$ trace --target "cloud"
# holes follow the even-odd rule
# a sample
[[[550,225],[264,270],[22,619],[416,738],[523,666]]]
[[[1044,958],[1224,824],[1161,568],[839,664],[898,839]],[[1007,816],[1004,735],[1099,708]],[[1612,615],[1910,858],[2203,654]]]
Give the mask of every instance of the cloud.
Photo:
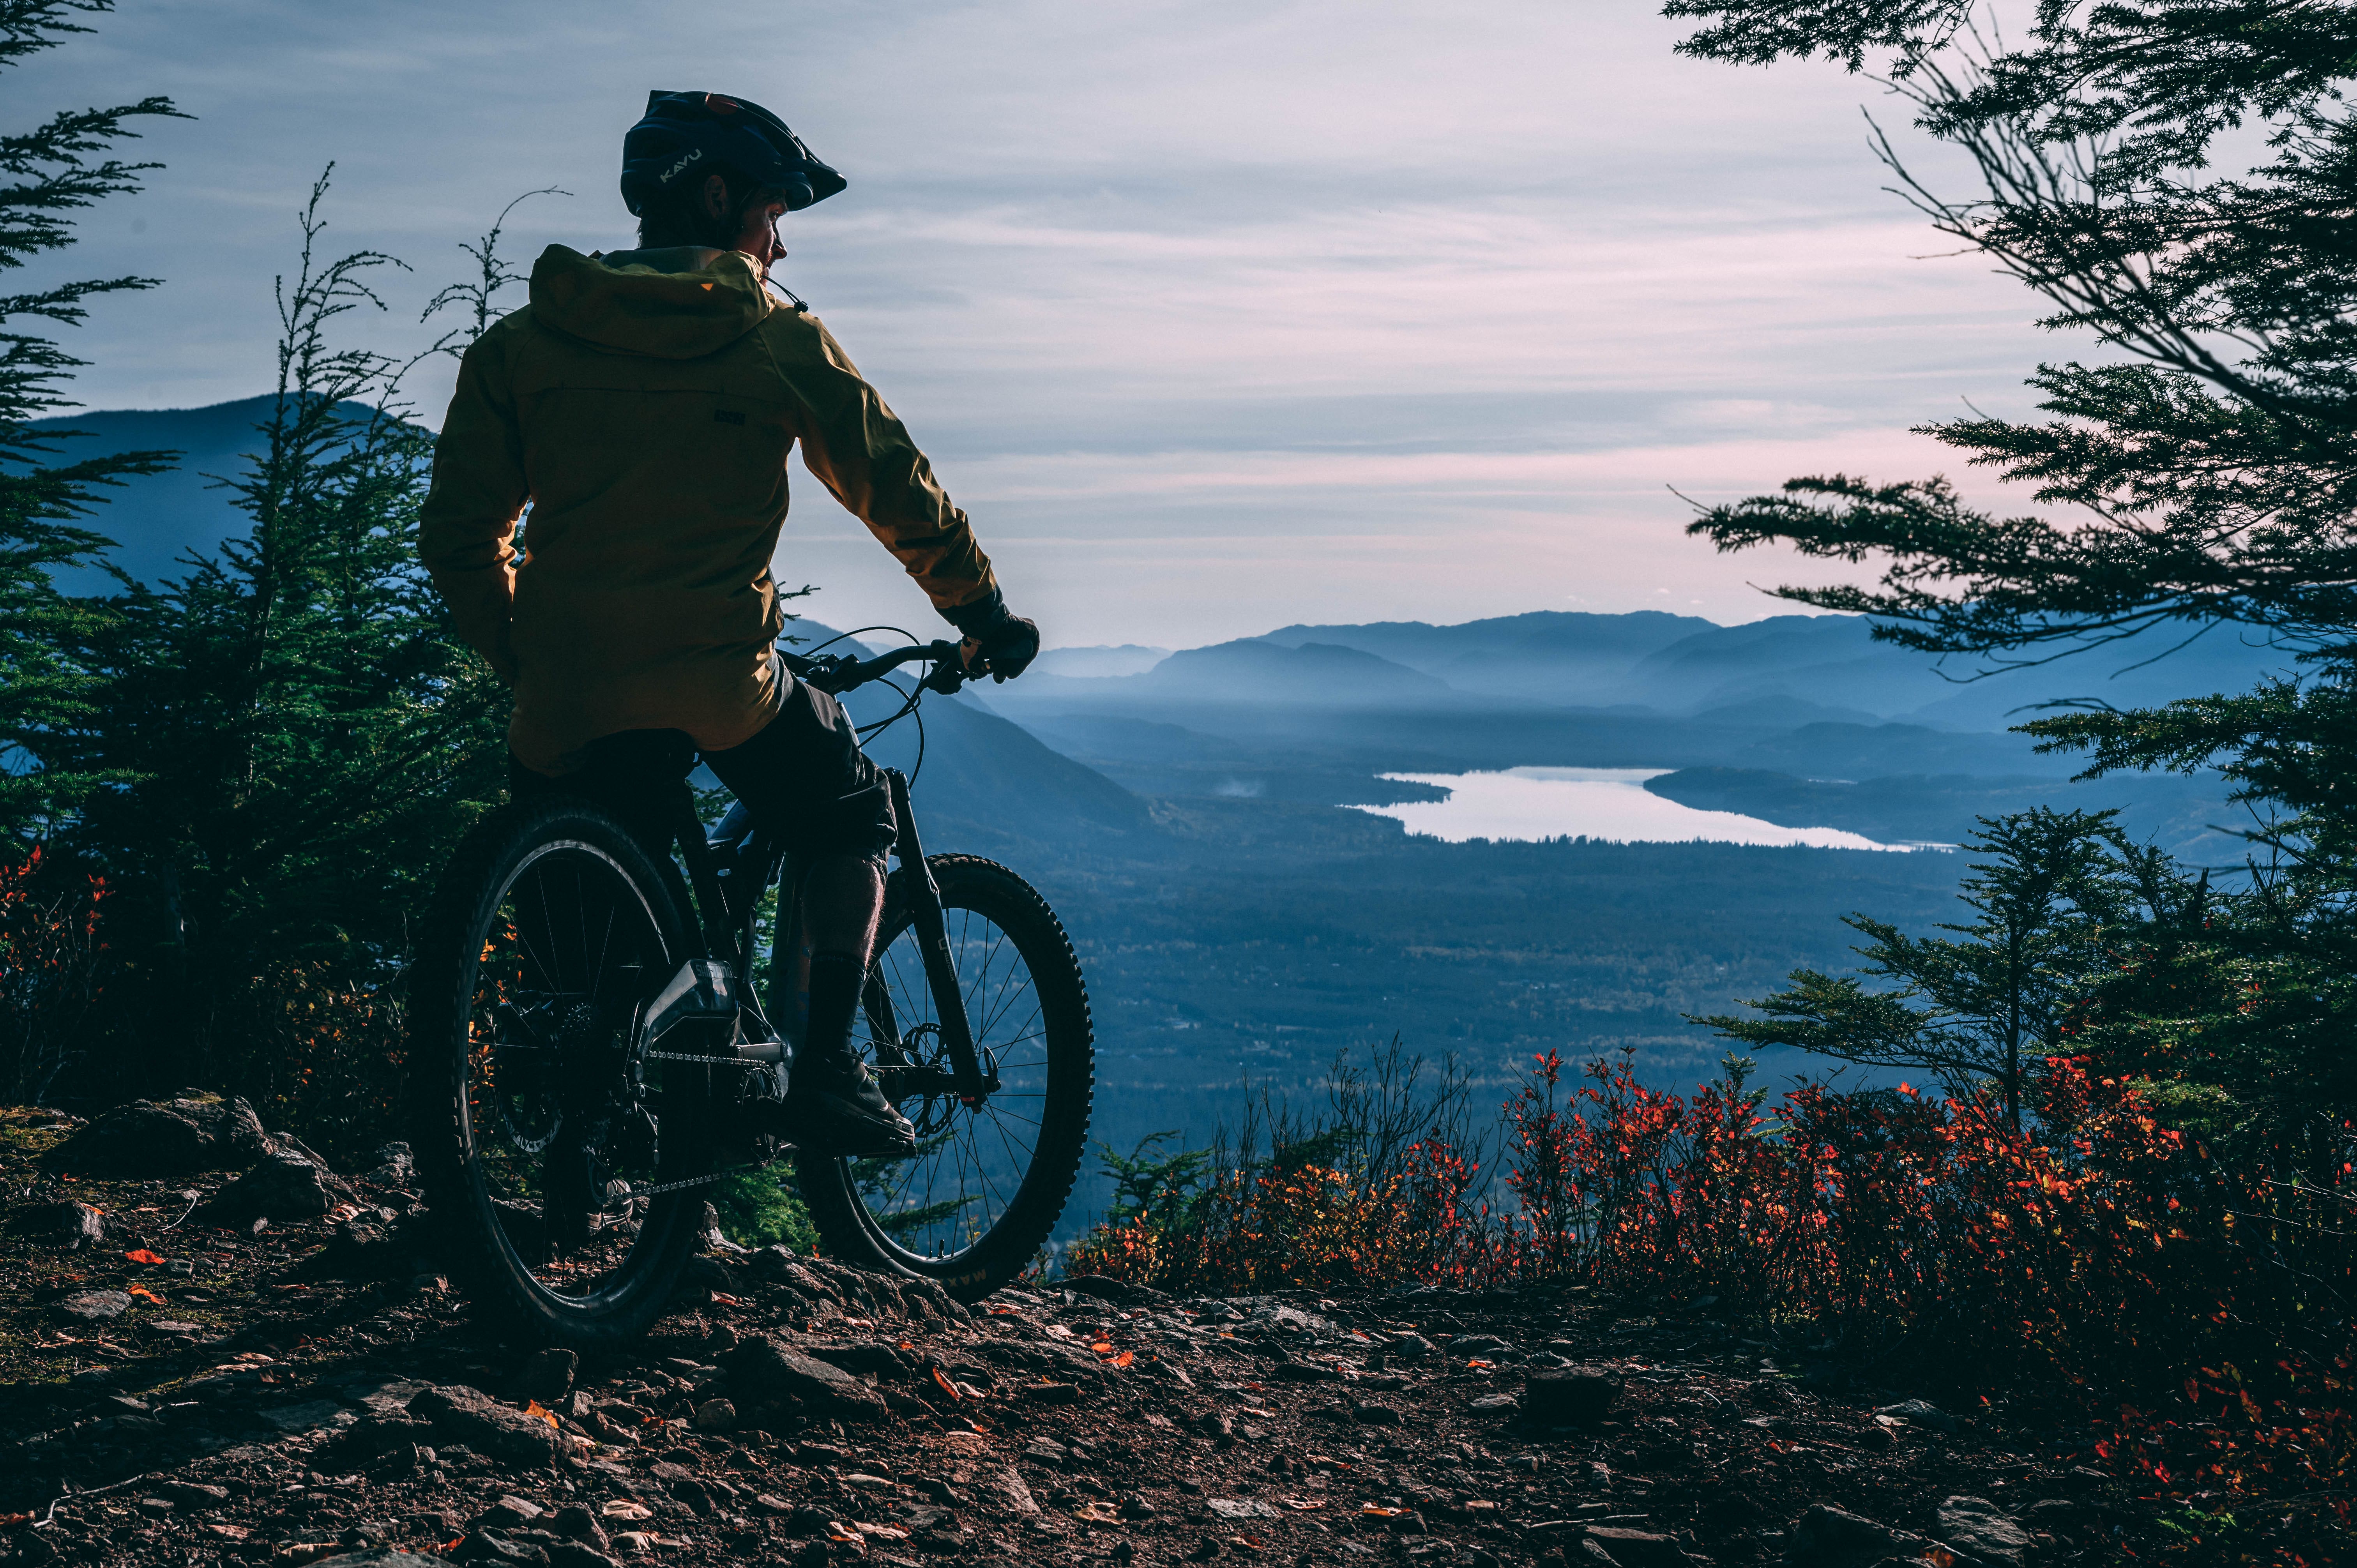
[[[2056,347],[2031,329],[2032,300],[1973,261],[1919,259],[1938,246],[1880,187],[1856,110],[1872,88],[1821,65],[1745,72],[1675,58],[1677,30],[1648,9],[1510,0],[1470,9],[1393,1],[802,5],[728,13],[672,0],[413,0],[400,6],[319,6],[302,0],[147,0],[10,76],[12,103],[43,106],[167,91],[199,118],[156,126],[137,152],[165,162],[146,197],[105,204],[83,219],[87,244],[42,275],[163,274],[167,288],[104,302],[71,346],[92,362],[81,395],[99,406],[182,406],[253,393],[271,374],[271,277],[292,263],[293,212],[323,163],[339,160],[327,243],[393,252],[418,270],[384,279],[387,309],[347,321],[388,349],[423,347],[422,303],[465,263],[456,249],[519,191],[555,183],[576,194],[526,204],[511,225],[511,253],[628,241],[614,187],[619,135],[651,87],[715,86],[770,103],[852,177],[847,194],[791,220],[787,271],[917,432],[1008,570],[1009,589],[1069,640],[1185,642],[1248,613],[1279,619],[1491,614],[1565,602],[1568,584],[1595,609],[1650,603],[1660,581],[1689,584],[1722,619],[1776,610],[1744,585],[1770,564],[1719,559],[1681,532],[1686,509],[1664,487],[1717,499],[1822,467],[1910,474],[1954,464],[1904,430],[1962,406],[2019,408],[2019,371]],[[789,539],[846,604],[919,615],[895,569],[805,486]],[[447,395],[451,366],[428,362],[414,388],[430,416]]]

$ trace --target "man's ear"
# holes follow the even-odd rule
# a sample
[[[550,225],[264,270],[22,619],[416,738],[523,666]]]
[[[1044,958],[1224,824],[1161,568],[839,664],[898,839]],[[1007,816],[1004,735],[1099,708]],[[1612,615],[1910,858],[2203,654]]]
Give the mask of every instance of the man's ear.
[[[716,220],[725,220],[732,216],[729,190],[726,181],[720,174],[708,174],[700,191],[701,204],[707,217]]]

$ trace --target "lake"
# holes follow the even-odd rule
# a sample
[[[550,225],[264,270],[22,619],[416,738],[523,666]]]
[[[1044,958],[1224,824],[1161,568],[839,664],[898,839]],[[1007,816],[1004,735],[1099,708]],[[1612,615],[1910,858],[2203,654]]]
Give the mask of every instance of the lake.
[[[1579,836],[1613,842],[1706,842],[1900,852],[1934,846],[1878,843],[1855,833],[1826,827],[1787,827],[1732,812],[1698,810],[1651,793],[1641,784],[1668,769],[1530,767],[1457,775],[1394,773],[1383,778],[1440,787],[1451,792],[1446,800],[1352,807],[1399,820],[1411,833],[1459,843],[1474,840],[1544,840]]]

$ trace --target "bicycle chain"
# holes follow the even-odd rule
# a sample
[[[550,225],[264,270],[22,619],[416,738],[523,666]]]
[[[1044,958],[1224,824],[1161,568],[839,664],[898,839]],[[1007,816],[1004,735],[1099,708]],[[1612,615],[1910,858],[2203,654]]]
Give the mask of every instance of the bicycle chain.
[[[704,1176],[649,1186],[630,1185],[627,1197],[630,1198],[648,1197],[711,1184],[723,1178],[748,1171],[765,1169],[777,1162],[772,1158],[721,1169]],[[776,1063],[690,1053],[667,1052],[649,1050],[640,1054],[642,1060],[673,1060],[703,1064],[706,1066],[756,1069],[774,1067]]]
[[[649,1197],[712,1183],[726,1177],[748,1171],[766,1169],[776,1161],[761,1160],[716,1171],[698,1177],[685,1178],[672,1182],[644,1187],[632,1184],[627,1195],[628,1198]]]

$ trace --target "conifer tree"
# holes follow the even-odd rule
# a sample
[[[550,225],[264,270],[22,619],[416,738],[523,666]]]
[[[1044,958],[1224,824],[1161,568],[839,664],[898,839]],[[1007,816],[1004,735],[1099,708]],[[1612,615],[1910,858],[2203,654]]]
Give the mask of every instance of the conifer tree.
[[[2357,254],[2350,242],[2357,199],[2357,6],[2298,0],[2040,0],[2018,43],[1980,29],[1969,0],[1667,0],[1666,15],[1702,21],[1683,52],[1738,64],[1820,57],[1878,75],[1925,133],[1968,156],[1978,188],[1942,193],[1915,175],[1888,138],[1878,147],[1902,194],[1940,230],[2044,296],[2047,327],[2093,336],[2101,354],[2038,367],[2029,378],[2042,418],[1973,416],[1918,427],[2029,494],[2041,510],[2004,516],[1965,504],[1944,478],[1796,478],[1770,494],[1708,510],[1691,528],[1726,551],[1779,542],[1809,556],[1877,566],[1871,585],[1786,585],[1782,597],[1875,618],[1877,635],[1983,670],[2034,662],[2136,635],[2246,637],[2298,656],[2297,675],[2130,713],[2091,703],[2026,724],[2045,749],[2086,752],[2088,778],[2124,768],[2219,769],[2250,815],[2248,862],[2233,878],[2159,900],[2197,925],[2154,907],[2148,947],[2090,1002],[2092,1027],[2077,1043],[2118,1053],[2121,1067],[2177,1082],[2179,1100],[2300,1174],[2340,1169],[2357,1120],[2357,994],[2343,978],[2357,972]]]
[[[102,563],[112,542],[90,525],[91,510],[124,477],[161,472],[177,454],[147,451],[59,463],[60,441],[73,433],[32,428],[32,420],[71,404],[62,385],[83,361],[19,323],[80,324],[96,295],[154,286],[158,279],[119,275],[0,296],[0,854],[16,852],[44,834],[91,789],[93,775],[43,766],[41,738],[59,725],[89,717],[101,677],[71,650],[102,627],[107,611],[90,598],[70,596],[55,585],[55,575]],[[115,143],[135,137],[133,120],[178,114],[169,99],[151,96],[136,102],[57,112],[37,126],[0,135],[0,269],[19,269],[32,257],[72,244],[72,214],[107,196],[135,191],[152,163],[126,163],[108,154]],[[76,16],[111,10],[111,0],[0,0],[0,70],[89,30]]]
[[[397,1011],[410,927],[458,834],[496,800],[504,780],[506,694],[486,667],[447,633],[445,612],[415,561],[415,518],[429,478],[433,435],[409,418],[399,390],[406,364],[344,339],[350,316],[383,308],[371,279],[401,263],[378,252],[328,252],[324,174],[299,215],[299,264],[276,285],[281,332],[271,411],[229,492],[248,527],[160,588],[128,587],[89,651],[105,679],[99,713],[47,738],[47,752],[72,768],[113,780],[91,792],[72,842],[124,888],[116,931],[145,987],[142,1017],[127,1022],[161,1047],[154,1075],[205,1073],[267,1102],[313,1095],[303,1110],[317,1124],[381,1122],[388,1097],[372,1057],[339,1090],[370,1104],[318,1102],[334,1038],[349,1041],[362,1015],[383,1036]]]

